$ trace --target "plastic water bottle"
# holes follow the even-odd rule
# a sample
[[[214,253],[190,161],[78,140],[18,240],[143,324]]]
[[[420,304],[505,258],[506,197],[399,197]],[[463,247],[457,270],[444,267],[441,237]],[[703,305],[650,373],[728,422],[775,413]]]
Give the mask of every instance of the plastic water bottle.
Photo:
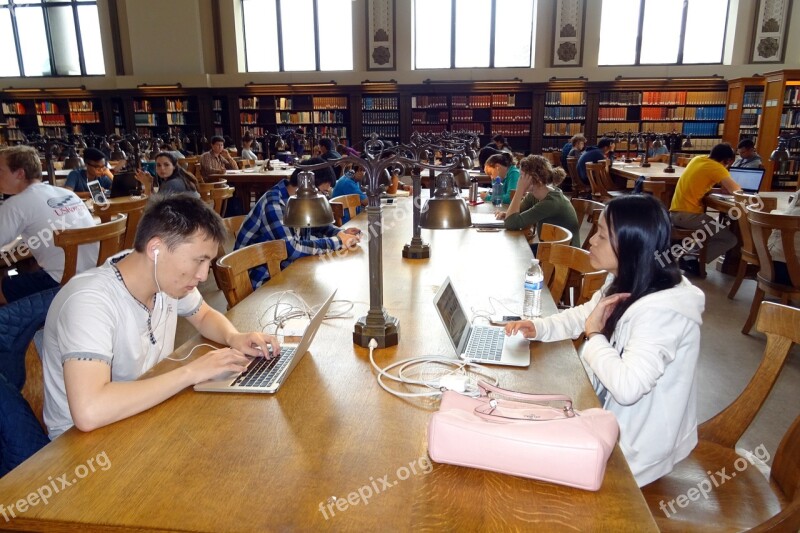
[[[535,258],[531,260],[531,264],[525,275],[525,282],[524,286],[525,290],[523,312],[524,318],[531,318],[541,316],[541,295],[543,287],[543,273],[539,264],[539,260]]]
[[[503,196],[502,187],[502,182],[500,177],[496,177],[493,184],[492,191],[492,204],[497,207],[501,206],[502,202],[502,194]]]

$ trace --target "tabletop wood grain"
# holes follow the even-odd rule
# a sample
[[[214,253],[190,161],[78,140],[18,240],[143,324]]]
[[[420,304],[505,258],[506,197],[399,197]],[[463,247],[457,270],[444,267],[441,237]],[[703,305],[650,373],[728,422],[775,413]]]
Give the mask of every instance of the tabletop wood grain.
[[[336,299],[354,302],[353,316],[324,321],[310,350],[282,388],[274,395],[198,393],[188,389],[144,413],[87,434],[71,429],[0,481],[0,504],[10,505],[64,473],[73,479],[76,467],[104,452],[112,465],[106,470],[96,470],[52,497],[47,505],[38,504],[1,526],[16,529],[67,531],[126,529],[201,531],[309,531],[313,530],[482,531],[512,530],[571,531],[656,531],[654,521],[618,447],[611,456],[602,488],[597,493],[477,470],[429,463],[425,428],[439,400],[403,400],[385,393],[377,384],[366,350],[352,344],[353,323],[368,310],[367,243],[346,254],[300,259],[227,313],[240,330],[261,329],[268,319],[264,312],[283,290],[293,289],[310,304],[319,304],[336,287]],[[421,232],[433,249],[430,260],[402,260],[402,245],[411,239],[411,199],[400,199],[393,208],[384,209],[384,302],[388,313],[400,319],[400,344],[374,353],[379,365],[426,354],[456,356],[432,305],[433,295],[449,274],[467,309],[488,310],[490,295],[520,313],[524,271],[532,254],[521,232],[480,233],[472,229]],[[578,410],[599,405],[571,342],[531,343],[532,362],[528,368],[487,367],[503,387],[533,392],[563,393],[572,396]],[[162,373],[185,363],[164,361],[153,370]],[[178,358],[201,340],[195,337],[175,351]],[[360,215],[350,223],[366,232],[366,216]],[[549,299],[544,312],[556,312]]]

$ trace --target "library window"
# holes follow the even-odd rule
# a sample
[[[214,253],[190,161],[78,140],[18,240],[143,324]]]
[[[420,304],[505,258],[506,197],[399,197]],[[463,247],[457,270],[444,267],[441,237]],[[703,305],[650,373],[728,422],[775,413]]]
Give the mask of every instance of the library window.
[[[534,0],[414,0],[415,69],[531,67],[533,52]]]
[[[340,71],[353,69],[353,55],[352,0],[241,0],[245,46],[246,72],[315,71]]]
[[[691,64],[720,64],[722,59],[729,0],[603,0],[602,5],[600,41],[598,65]]]
[[[0,54],[0,77],[71,76],[104,75],[105,71],[96,0],[57,0],[41,1],[15,0],[0,0],[0,48],[7,53]]]

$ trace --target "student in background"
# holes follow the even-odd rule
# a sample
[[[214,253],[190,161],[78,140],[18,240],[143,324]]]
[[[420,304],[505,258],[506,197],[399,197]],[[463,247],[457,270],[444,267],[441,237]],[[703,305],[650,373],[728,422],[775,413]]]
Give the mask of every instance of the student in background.
[[[675,464],[684,459],[697,444],[697,364],[700,348],[704,293],[682,277],[674,262],[659,263],[654,256],[669,254],[671,225],[668,213],[660,201],[649,195],[629,195],[616,198],[608,203],[600,218],[598,232],[591,238],[590,261],[594,268],[610,272],[606,284],[589,302],[548,317],[510,323],[505,327],[508,335],[519,333],[530,339],[547,342],[585,337],[581,358],[603,407],[616,415],[620,428],[619,445],[639,486],[644,486],[671,472]]]
[[[74,425],[81,431],[91,431],[147,410],[190,386],[230,372],[240,372],[246,369],[250,361],[246,356],[254,357],[279,354],[279,345],[274,337],[258,332],[240,333],[226,317],[206,304],[197,288],[208,276],[210,265],[227,233],[220,217],[199,199],[185,194],[155,196],[147,206],[137,229],[133,250],[121,252],[99,267],[72,278],[61,290],[51,304],[45,325],[43,347],[45,394],[44,419],[52,440]],[[212,350],[171,371],[144,379],[138,378],[173,352],[178,315],[184,317],[205,337],[227,347]]]
[[[509,153],[513,153],[512,149],[508,143],[506,138],[501,134],[497,134],[492,137],[492,141],[485,146],[490,147],[500,151],[508,152]]]
[[[501,152],[488,158],[484,166],[484,172],[490,177],[492,182],[498,177],[501,178],[503,185],[502,203],[507,205],[511,202],[510,191],[517,189],[517,185],[520,175],[519,169],[514,164],[513,158],[511,154],[507,152]],[[492,202],[492,194],[488,192],[481,192],[480,196],[486,202]]]
[[[568,166],[567,157],[574,157],[579,158],[586,147],[587,140],[583,134],[580,133],[573,136],[562,148],[560,160],[562,168],[567,169]]]
[[[198,181],[194,176],[179,165],[171,152],[161,152],[155,156],[155,163],[156,173],[160,181],[159,193],[168,193],[187,192],[199,198],[198,185]],[[153,191],[153,179],[152,175],[139,169],[136,174],[136,179],[143,184],[145,194],[149,196]]]
[[[72,170],[68,175],[63,188],[76,192],[89,193],[88,182],[97,180],[106,191],[111,191],[113,175],[107,166],[105,156],[100,150],[93,148],[86,148],[83,153],[83,157],[85,164],[85,168]]]
[[[662,143],[657,147],[654,145],[650,145],[647,149],[648,160],[651,162],[667,162],[669,158],[669,151],[666,145]]]
[[[283,239],[286,243],[288,259],[282,262],[281,269],[285,268],[298,258],[311,255],[319,255],[344,248],[356,246],[360,240],[360,230],[353,228],[345,230],[333,225],[300,230],[288,227],[284,223],[287,204],[290,196],[296,193],[299,183],[298,175],[302,169],[302,164],[295,169],[289,180],[283,180],[266,192],[254,205],[243,224],[237,236],[234,248],[238,249],[253,244],[272,240]],[[324,192],[330,191],[335,177],[332,168],[321,168],[313,171],[317,188]],[[249,275],[254,288],[258,287],[270,278],[266,265],[249,270]],[[324,163],[321,158],[311,158],[305,164],[312,165]]]
[[[681,228],[702,231],[706,238],[703,244],[707,249],[707,262],[711,262],[731,248],[738,244],[737,237],[727,228],[719,228],[714,224],[715,219],[706,214],[702,199],[714,186],[720,186],[731,195],[742,188],[731,178],[728,169],[735,159],[732,147],[726,143],[720,143],[713,147],[709,155],[693,157],[678,180],[670,207],[670,216],[674,225]],[[691,255],[694,250],[690,250],[690,255],[680,259],[680,268],[695,275],[700,271],[696,256]]]
[[[242,138],[242,146],[241,155],[242,159],[252,160],[254,161],[258,159],[257,155],[255,154],[251,148],[253,144],[254,139],[249,131],[246,131]]]
[[[319,139],[318,144],[320,152],[319,157],[324,160],[330,160],[339,159],[342,157],[340,153],[335,150],[333,142],[330,138],[323,137]],[[334,167],[334,172],[337,179],[342,175],[342,170],[339,166]]]
[[[238,165],[227,151],[224,149],[225,139],[220,136],[215,136],[211,138],[211,150],[202,154],[200,158],[200,171],[203,178],[205,179],[214,174],[223,174],[228,170],[234,170],[238,169]]]
[[[756,153],[754,143],[752,139],[744,139],[737,144],[738,157],[730,167],[743,168],[751,168],[755,169],[762,168],[763,164],[760,155]]]
[[[605,137],[599,141],[597,146],[593,146],[587,147],[585,151],[578,160],[577,167],[578,176],[584,184],[588,186],[589,182],[586,170],[586,163],[594,163],[604,161],[610,165],[610,154],[614,151],[615,145],[613,139]]]
[[[773,261],[773,265],[775,270],[775,278],[777,282],[788,285],[792,284],[789,274],[782,242],[780,238],[780,232],[773,230],[768,241],[768,249]],[[781,211],[782,214],[800,217],[800,189],[797,190],[787,208]],[[794,243],[796,255],[800,258],[800,233],[796,233]]]
[[[354,167],[343,174],[343,175],[336,183],[331,193],[330,199],[342,196],[356,194],[360,196],[361,207],[368,205],[368,199],[366,194],[361,190],[360,183],[363,181],[365,173],[363,168],[355,164]],[[343,223],[350,220],[349,210],[344,210]],[[360,212],[361,208],[356,209]]]
[[[4,275],[0,281],[0,305],[18,300],[26,296],[59,286],[64,270],[65,256],[62,248],[55,246],[53,239],[55,230],[94,227],[94,220],[86,205],[70,190],[42,183],[41,163],[38,153],[34,148],[23,146],[0,149],[0,193],[11,195],[0,206],[0,246],[11,245],[20,235],[41,269],[12,276]],[[77,269],[79,273],[96,265],[100,244],[81,245],[78,250]]]
[[[540,235],[542,223],[549,223],[570,230],[573,235],[570,245],[580,247],[579,222],[573,206],[558,187],[567,175],[563,168],[553,168],[549,161],[540,155],[529,155],[520,162],[521,175],[517,185],[517,191],[506,212],[496,213],[497,219],[504,219],[505,229],[520,230],[536,224],[536,235]],[[534,256],[536,251],[534,244]]]

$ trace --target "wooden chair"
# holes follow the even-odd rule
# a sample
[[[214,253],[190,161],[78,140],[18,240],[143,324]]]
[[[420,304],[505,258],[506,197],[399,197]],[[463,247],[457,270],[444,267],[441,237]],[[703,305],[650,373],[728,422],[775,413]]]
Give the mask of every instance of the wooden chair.
[[[265,264],[271,277],[280,272],[280,262],[288,258],[285,241],[281,240],[273,240],[248,246],[234,251],[226,255],[216,262],[219,269],[219,285],[227,300],[229,309],[233,307],[254,291],[249,277],[248,270]]]
[[[683,246],[683,243],[688,239],[693,242],[695,241],[694,233],[699,231],[704,234],[704,230],[697,230],[682,228],[672,225],[670,240],[672,245],[678,245]],[[706,269],[707,257],[707,248],[700,243],[698,247],[698,276],[704,279],[707,275]]]
[[[544,282],[549,285],[554,271],[553,265],[548,262],[550,246],[554,244],[564,244],[569,245],[573,237],[572,232],[562,227],[543,222],[539,238],[539,242],[537,248],[537,257],[540,261],[541,266],[544,276]]]
[[[199,182],[197,191],[200,195],[201,199],[212,208],[214,207],[214,199],[211,192],[213,188],[220,188],[227,187],[227,180],[221,180],[214,182]]]
[[[209,190],[209,195],[213,202],[213,209],[221,216],[223,216],[227,206],[228,199],[232,198],[235,191],[235,187],[215,187]]]
[[[78,250],[79,246],[96,242],[100,243],[98,258],[96,265],[100,266],[112,255],[122,250],[123,238],[126,232],[127,214],[118,214],[116,218],[107,222],[85,228],[78,228],[56,231],[54,235],[54,244],[64,249],[65,260],[64,265],[64,272],[60,283],[63,287],[77,272]]]
[[[586,171],[590,182],[593,198],[602,202],[606,202],[615,197],[625,193],[617,187],[612,181],[608,172],[608,165],[603,161],[596,163],[586,163]]]
[[[643,193],[650,194],[657,198],[669,209],[670,205],[666,185],[666,183],[662,181],[655,181],[645,180],[642,184],[642,189]]]
[[[349,220],[352,220],[357,214],[357,210],[361,205],[361,200],[359,194],[352,194],[348,195],[343,195],[330,200],[330,204],[334,215],[335,223],[338,227],[343,224],[344,212],[346,209],[349,214]]]
[[[212,262],[211,268],[215,278],[218,288],[221,287],[221,278],[220,269],[216,262],[228,253],[232,251],[239,231],[242,225],[247,218],[247,215],[241,215],[239,216],[223,218],[222,220],[228,234],[226,241],[219,244],[217,256]]]
[[[43,365],[39,353],[33,340],[32,340],[27,347],[25,355],[25,382],[21,393],[23,397],[28,403],[43,429],[46,431],[47,429],[43,419],[44,393],[44,388]]]
[[[768,302],[761,304],[757,328],[768,336],[762,360],[753,377],[739,397],[721,412],[698,427],[698,444],[687,458],[676,465],[671,473],[642,488],[642,492],[661,531],[776,531],[797,531],[800,525],[800,417],[796,418],[782,440],[774,455],[769,480],[745,459],[736,454],[734,447],[755,418],[777,379],[793,343],[800,343],[800,310]],[[706,492],[681,507],[673,505],[674,513],[670,513],[668,505],[682,496],[692,498],[692,491],[706,486]],[[726,471],[727,479],[722,478],[720,472]],[[709,476],[716,476],[713,485]]]
[[[572,197],[571,202],[576,212],[577,217],[581,227],[585,221],[591,224],[590,229],[583,242],[581,247],[587,251],[589,247],[589,241],[593,235],[597,232],[597,227],[600,216],[605,208],[603,203],[592,200]]]
[[[740,254],[740,258],[735,280],[728,294],[728,299],[733,299],[738,291],[745,276],[749,265],[759,266],[759,261],[755,248],[750,225],[746,209],[747,205],[754,205],[758,204],[763,205],[762,211],[768,213],[777,207],[777,199],[773,197],[759,197],[755,195],[749,195],[737,190],[734,194],[734,201],[740,211],[740,215],[736,220],[739,229],[741,241]]]
[[[688,155],[690,156],[683,156],[683,155],[676,158],[676,164],[677,166],[686,167],[693,157],[694,156]]]
[[[121,199],[105,205],[97,204],[93,204],[93,209],[94,215],[99,217],[102,222],[107,222],[117,215],[123,214],[127,215],[127,226],[123,245],[123,249],[132,249],[137,228],[142,215],[148,200],[147,196],[135,199]]]
[[[577,163],[579,158],[573,157],[567,157],[567,169],[571,184],[573,197],[585,197],[588,193],[590,196],[591,191],[586,188],[586,186],[580,178],[577,169]]]
[[[756,317],[759,308],[766,295],[778,298],[785,304],[800,299],[800,259],[795,244],[795,237],[800,231],[800,217],[791,215],[766,213],[757,210],[757,206],[749,205],[747,210],[752,236],[760,267],[757,277],[757,286],[751,307],[750,313],[742,330],[743,334],[749,334]],[[776,282],[774,264],[768,246],[768,240],[773,230],[778,230],[791,282],[790,286]]]
[[[564,244],[550,244],[546,249],[546,258],[537,254],[541,262],[546,262],[553,266],[553,274],[547,284],[554,301],[558,303],[570,304],[569,299],[564,300],[567,287],[574,286],[577,290],[577,298],[573,305],[580,305],[589,300],[595,292],[601,288],[607,277],[607,271],[598,271],[591,265],[589,251],[577,248]],[[576,285],[570,284],[570,277],[573,272],[578,274]]]

